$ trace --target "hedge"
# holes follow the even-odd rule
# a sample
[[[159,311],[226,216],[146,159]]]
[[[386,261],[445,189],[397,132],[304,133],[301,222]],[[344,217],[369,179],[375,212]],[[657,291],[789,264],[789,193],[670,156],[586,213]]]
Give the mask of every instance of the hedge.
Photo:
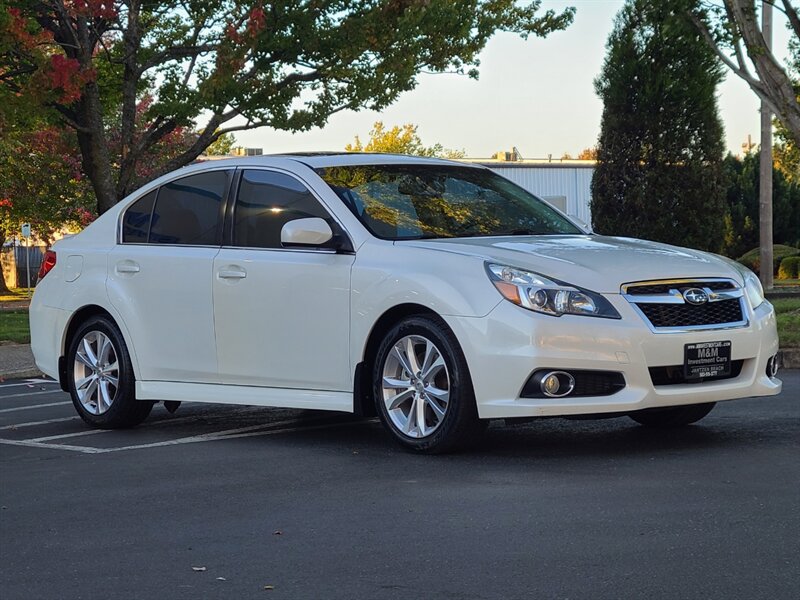
[[[800,279],[800,256],[785,257],[781,262],[777,277],[779,279]]]
[[[790,246],[777,244],[773,246],[773,274],[777,275],[782,261],[786,258],[800,255],[800,249]],[[757,247],[738,258],[737,261],[751,269],[758,274],[760,270],[760,249]]]

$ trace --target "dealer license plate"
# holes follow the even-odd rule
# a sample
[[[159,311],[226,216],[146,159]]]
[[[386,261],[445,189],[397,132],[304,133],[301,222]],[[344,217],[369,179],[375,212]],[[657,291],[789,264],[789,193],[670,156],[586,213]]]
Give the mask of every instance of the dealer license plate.
[[[687,379],[699,379],[731,375],[731,341],[717,341],[691,344],[686,344],[684,354],[684,374]]]

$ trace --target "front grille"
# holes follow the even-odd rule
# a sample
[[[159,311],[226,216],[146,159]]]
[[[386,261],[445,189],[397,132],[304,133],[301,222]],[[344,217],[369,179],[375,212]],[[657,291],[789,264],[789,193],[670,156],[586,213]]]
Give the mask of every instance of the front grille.
[[[687,279],[655,280],[629,283],[622,286],[622,294],[641,314],[655,332],[666,332],[688,328],[718,328],[724,326],[744,326],[747,321],[745,314],[743,301],[744,291],[733,279]],[[699,294],[702,304],[693,304],[683,295],[691,291],[689,300],[695,301]]]
[[[736,298],[698,305],[682,304],[655,304],[637,303],[636,305],[654,327],[663,328],[714,325],[742,322],[743,318],[742,308],[740,299]]]
[[[743,367],[744,360],[735,360],[731,362],[731,374],[697,379],[687,379],[684,374],[684,369],[683,365],[679,365],[659,367],[650,367],[649,372],[653,385],[660,386],[682,384],[696,384],[720,380],[736,378],[740,375]]]
[[[622,373],[609,371],[579,370],[564,370],[572,375],[575,381],[575,386],[572,392],[564,397],[597,396],[606,396],[614,394],[623,389],[626,385],[625,379]],[[537,376],[554,369],[539,369],[530,376],[521,393],[522,398],[541,398],[545,397],[539,386]]]
[[[636,285],[627,286],[626,294],[634,296],[647,295],[668,294],[670,290],[675,289],[682,291],[690,288],[697,287],[706,288],[716,292],[736,289],[735,283],[728,281],[702,281],[700,282],[687,281],[683,282],[663,283]]]

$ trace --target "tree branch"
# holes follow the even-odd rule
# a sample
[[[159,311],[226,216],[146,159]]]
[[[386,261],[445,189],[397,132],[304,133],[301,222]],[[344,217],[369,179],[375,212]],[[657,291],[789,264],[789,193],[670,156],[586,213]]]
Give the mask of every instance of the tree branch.
[[[73,111],[61,105],[54,103],[49,103],[50,106],[59,113],[59,118],[70,127],[81,133],[91,133],[92,130],[88,127],[80,125],[77,121],[77,117]]]
[[[789,0],[783,0],[783,4],[785,8],[785,12],[795,34],[800,39],[800,17],[796,8],[795,8],[790,4]]]
[[[730,69],[738,76],[747,82],[749,86],[755,90],[759,88],[758,94],[761,96],[760,83],[757,79],[753,78],[746,69],[741,68],[726,55],[717,44],[714,38],[705,23],[694,13],[690,11],[688,15],[698,29],[710,48],[714,51],[718,58]]]
[[[139,68],[139,73],[142,74],[148,70],[173,59],[191,57],[195,57],[202,53],[214,51],[217,46],[210,44],[202,44],[193,46],[178,46],[172,47],[154,55],[149,59],[141,64]]]
[[[168,173],[193,161],[207,148],[209,144],[216,140],[223,133],[217,129],[221,123],[222,115],[217,113],[212,116],[207,123],[203,131],[189,148],[185,151],[167,162],[158,169],[152,178],[154,179],[164,174]]]

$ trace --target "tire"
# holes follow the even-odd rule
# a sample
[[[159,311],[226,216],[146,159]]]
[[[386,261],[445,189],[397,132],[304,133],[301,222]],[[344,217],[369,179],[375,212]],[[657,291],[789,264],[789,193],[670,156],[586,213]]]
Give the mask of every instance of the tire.
[[[630,418],[638,423],[647,427],[658,428],[672,428],[685,426],[697,422],[709,414],[714,407],[716,403],[709,403],[665,408],[648,409],[628,414]]]
[[[110,429],[128,428],[138,425],[147,418],[155,402],[137,401],[135,397],[135,381],[129,353],[118,327],[112,320],[104,316],[95,316],[82,323],[71,339],[67,354],[67,386],[77,412],[85,422],[95,428]]]
[[[478,441],[486,426],[478,417],[473,388],[466,361],[454,334],[441,319],[432,316],[420,315],[405,318],[386,334],[377,351],[372,373],[373,393],[377,412],[384,425],[404,448],[420,453],[435,454],[461,449]],[[425,357],[429,358],[426,369]]]

